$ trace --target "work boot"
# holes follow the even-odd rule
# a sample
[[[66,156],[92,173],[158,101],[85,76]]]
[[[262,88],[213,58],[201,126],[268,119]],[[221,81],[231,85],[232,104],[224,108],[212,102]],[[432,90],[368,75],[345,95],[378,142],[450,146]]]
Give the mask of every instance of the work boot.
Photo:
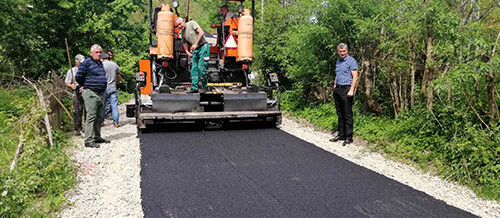
[[[116,129],[117,127],[118,129],[119,125],[118,123],[114,123],[113,125]]]
[[[97,138],[93,141],[96,143],[110,143],[110,141],[105,139],[101,137]]]
[[[85,147],[95,148],[99,148],[101,146],[99,145],[94,142],[87,142],[83,145],[85,145]]]
[[[342,146],[345,146],[349,144],[353,143],[353,139],[351,138],[347,138],[342,144]]]
[[[336,142],[340,140],[345,140],[345,138],[338,136],[335,137],[330,139],[329,141],[332,142]]]

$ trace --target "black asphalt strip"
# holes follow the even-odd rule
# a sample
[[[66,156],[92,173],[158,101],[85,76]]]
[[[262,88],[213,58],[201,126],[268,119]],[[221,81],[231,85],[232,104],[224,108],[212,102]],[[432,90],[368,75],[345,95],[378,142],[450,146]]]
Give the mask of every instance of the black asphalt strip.
[[[343,159],[278,129],[241,130],[143,133],[140,138],[142,155],[141,166],[141,184],[142,206],[145,217],[399,217],[473,217],[473,215],[435,199],[424,193]]]

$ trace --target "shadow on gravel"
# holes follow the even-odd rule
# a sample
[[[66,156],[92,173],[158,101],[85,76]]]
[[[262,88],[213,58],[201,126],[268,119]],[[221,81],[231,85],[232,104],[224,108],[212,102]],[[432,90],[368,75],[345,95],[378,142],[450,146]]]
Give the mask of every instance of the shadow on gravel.
[[[136,135],[133,133],[118,133],[116,134],[110,135],[106,137],[109,140],[117,140],[130,137],[131,136]]]
[[[260,129],[275,129],[277,128],[275,123],[257,122],[251,122],[231,123],[209,122],[199,122],[201,123],[185,124],[158,124],[148,125],[146,129],[141,130],[141,133],[164,132],[190,132],[207,131],[230,130],[237,130]]]

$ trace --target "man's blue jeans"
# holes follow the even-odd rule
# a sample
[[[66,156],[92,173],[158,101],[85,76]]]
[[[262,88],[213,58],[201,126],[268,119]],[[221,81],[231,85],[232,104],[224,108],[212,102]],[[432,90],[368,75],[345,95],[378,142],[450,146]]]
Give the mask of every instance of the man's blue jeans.
[[[107,87],[107,88],[103,95],[103,99],[105,107],[103,107],[102,114],[103,120],[104,122],[105,112],[106,112],[105,109],[110,107],[107,106],[110,105],[113,119],[113,123],[119,123],[118,101],[118,92],[116,88],[117,87]]]

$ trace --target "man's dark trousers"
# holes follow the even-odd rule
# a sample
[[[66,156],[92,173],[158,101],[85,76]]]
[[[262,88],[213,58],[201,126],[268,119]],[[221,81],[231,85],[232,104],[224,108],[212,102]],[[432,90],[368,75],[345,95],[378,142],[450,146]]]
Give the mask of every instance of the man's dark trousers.
[[[85,107],[83,98],[82,93],[78,91],[78,89],[74,92],[73,97],[73,112],[74,126],[74,130],[76,131],[80,131],[83,129],[82,126],[82,118],[84,110]]]
[[[350,89],[351,85],[337,85],[334,90],[333,93],[338,119],[338,137],[346,139],[352,139],[353,135],[353,114],[352,109],[354,97],[348,97],[347,94]]]
[[[85,135],[84,142],[89,143],[93,142],[101,138],[101,128],[100,121],[104,119],[102,119],[103,100],[102,95],[104,93],[95,91],[88,89],[84,89],[82,95],[84,99],[85,103],[86,117],[85,131]]]

